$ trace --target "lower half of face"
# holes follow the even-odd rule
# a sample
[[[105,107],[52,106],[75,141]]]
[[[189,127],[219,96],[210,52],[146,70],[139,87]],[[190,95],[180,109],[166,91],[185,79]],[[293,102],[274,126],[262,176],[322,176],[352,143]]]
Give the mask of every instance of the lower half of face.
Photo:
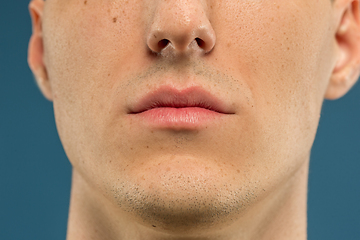
[[[61,13],[70,16],[60,23],[49,17],[44,29],[49,78],[52,82],[55,114],[59,133],[65,149],[74,168],[97,192],[102,194],[126,214],[147,226],[156,225],[168,229],[175,227],[210,227],[221,223],[225,225],[245,215],[249,209],[288,183],[307,161],[316,130],[327,79],[330,74],[332,46],[326,15],[330,7],[324,7],[324,1],[294,1],[294,5],[280,0],[270,3],[263,1],[220,1],[208,10],[217,40],[213,51],[205,57],[191,57],[176,61],[156,58],[147,51],[146,36],[150,19],[142,17],[149,9],[141,0],[132,3],[88,0],[86,4],[75,1],[66,7],[59,1],[48,2],[48,15],[57,16]],[[232,114],[223,114],[192,127],[176,126],[158,127],[128,111],[143,96],[163,86],[199,86],[217,97],[233,110]]]

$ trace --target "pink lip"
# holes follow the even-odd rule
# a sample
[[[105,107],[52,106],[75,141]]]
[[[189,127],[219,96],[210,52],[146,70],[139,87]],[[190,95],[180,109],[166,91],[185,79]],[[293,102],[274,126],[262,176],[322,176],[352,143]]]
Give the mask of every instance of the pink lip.
[[[146,123],[155,127],[187,129],[196,128],[209,122],[218,120],[229,114],[235,114],[227,106],[227,105],[211,94],[200,87],[192,87],[181,90],[176,89],[172,87],[164,86],[148,94],[142,98],[140,100],[129,112],[130,116],[139,117],[143,123]]]

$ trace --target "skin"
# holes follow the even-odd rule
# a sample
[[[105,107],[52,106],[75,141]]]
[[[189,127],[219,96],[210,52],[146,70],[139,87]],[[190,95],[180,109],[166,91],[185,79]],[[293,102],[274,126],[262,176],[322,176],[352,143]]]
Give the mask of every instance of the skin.
[[[345,94],[356,82],[360,69],[360,19],[359,2],[352,0],[293,0],[289,1],[176,0],[133,1],[117,0],[31,0],[30,11],[33,22],[33,33],[29,46],[29,64],[45,97],[53,102],[57,128],[66,153],[73,167],[73,180],[67,239],[306,239],[306,198],[309,157],[316,131],[324,98],[335,99]],[[208,90],[230,106],[234,113],[221,120],[207,123],[195,129],[155,129],[129,115],[129,110],[143,95],[165,84],[180,88],[198,85]],[[157,44],[164,39],[170,41],[167,46]]]

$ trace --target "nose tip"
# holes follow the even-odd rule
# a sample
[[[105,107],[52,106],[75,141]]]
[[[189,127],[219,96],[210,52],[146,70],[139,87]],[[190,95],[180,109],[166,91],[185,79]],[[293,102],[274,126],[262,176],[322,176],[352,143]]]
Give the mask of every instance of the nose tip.
[[[205,27],[203,28],[197,28],[192,31],[187,32],[185,31],[177,33],[169,31],[159,30],[154,30],[149,35],[147,43],[150,50],[156,53],[160,53],[166,48],[170,48],[174,51],[178,53],[183,53],[191,50],[200,51],[206,53],[210,52],[214,48],[216,39],[214,32]]]
[[[199,9],[198,5],[192,6],[182,6],[175,4],[178,8],[182,7],[186,9],[176,9],[169,10],[169,8],[164,8],[160,6],[157,10],[154,16],[154,20],[150,28],[147,40],[147,44],[150,50],[155,53],[161,53],[165,51],[165,49],[178,54],[182,54],[194,51],[205,54],[210,52],[214,48],[216,41],[215,33],[210,22],[205,13],[204,9]],[[177,12],[182,12],[183,14],[177,14]],[[160,9],[167,9],[163,11]]]

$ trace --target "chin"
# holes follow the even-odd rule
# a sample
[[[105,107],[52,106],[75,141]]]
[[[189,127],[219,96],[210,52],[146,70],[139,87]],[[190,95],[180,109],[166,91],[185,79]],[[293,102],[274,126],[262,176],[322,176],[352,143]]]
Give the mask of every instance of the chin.
[[[256,201],[256,194],[252,186],[248,186],[244,187],[229,183],[228,179],[215,177],[213,176],[212,180],[189,173],[186,175],[182,173],[176,174],[172,173],[162,180],[156,181],[148,180],[142,183],[130,184],[131,181],[121,182],[116,189],[112,189],[112,194],[118,206],[124,211],[135,219],[140,224],[149,228],[156,228],[157,231],[162,231],[166,233],[196,234],[205,231],[215,231],[233,224],[236,219],[240,217],[250,203]]]

